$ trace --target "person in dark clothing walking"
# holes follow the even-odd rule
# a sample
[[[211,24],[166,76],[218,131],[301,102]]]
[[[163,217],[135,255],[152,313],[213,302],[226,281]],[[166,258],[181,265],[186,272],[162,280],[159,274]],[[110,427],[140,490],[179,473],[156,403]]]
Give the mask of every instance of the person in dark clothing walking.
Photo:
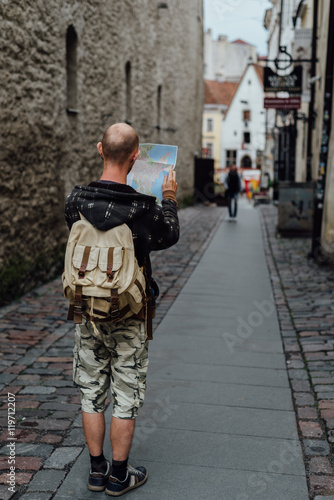
[[[146,377],[148,362],[148,343],[144,319],[138,315],[115,322],[97,322],[93,326],[89,318],[83,318],[82,323],[76,326],[73,370],[75,383],[80,388],[83,428],[90,454],[91,466],[87,487],[92,491],[104,491],[111,496],[118,496],[145,483],[149,474],[144,467],[131,467],[128,463],[138,409],[143,405],[146,388]],[[103,173],[99,181],[93,182],[87,186],[76,186],[66,200],[65,217],[69,230],[80,218],[80,214],[99,230],[106,231],[125,223],[132,231],[136,258],[140,267],[145,265],[147,280],[156,297],[159,293],[157,285],[153,280],[149,255],[151,251],[165,249],[175,244],[179,237],[179,226],[176,197],[177,185],[174,172],[171,168],[162,185],[163,197],[162,206],[158,205],[155,198],[138,192],[126,184],[128,175],[139,154],[139,140],[136,131],[126,123],[117,123],[108,128],[97,146],[104,163]],[[103,445],[105,430],[104,410],[109,388],[113,405],[113,411],[110,432],[113,457],[111,465],[103,455]]]
[[[238,204],[238,195],[241,189],[241,183],[239,175],[237,171],[236,165],[232,165],[228,174],[226,177],[224,184],[227,190],[228,204],[229,216],[230,220],[236,221],[237,212]],[[234,204],[233,209],[231,208]]]

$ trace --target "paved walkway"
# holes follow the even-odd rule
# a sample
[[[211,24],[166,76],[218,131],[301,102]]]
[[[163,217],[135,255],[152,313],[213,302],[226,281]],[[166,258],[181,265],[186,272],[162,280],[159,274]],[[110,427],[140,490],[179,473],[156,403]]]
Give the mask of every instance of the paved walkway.
[[[296,397],[292,400],[280,330],[284,333],[284,344],[291,346],[292,336],[286,313],[288,307],[269,242],[275,242],[275,235],[265,233],[265,246],[262,241],[260,212],[242,199],[238,224],[229,223],[220,219],[227,213],[225,208],[194,208],[181,211],[183,234],[179,245],[155,256],[154,268],[165,278],[154,340],[151,344],[147,399],[138,420],[130,463],[148,465],[150,478],[144,487],[130,493],[131,498],[160,499],[287,500],[307,500],[309,496],[302,450],[298,435],[294,408]],[[59,296],[59,281],[31,293],[21,302],[3,310],[0,326],[0,337],[5,354],[0,382],[11,385],[3,389],[4,402],[8,392],[16,394],[17,427],[16,432],[16,494],[8,493],[8,485],[0,486],[0,499],[42,500],[78,498],[85,500],[105,496],[87,491],[88,453],[83,440],[77,393],[71,382],[72,325],[62,322],[66,304]],[[315,410],[303,387],[299,395],[305,424],[318,424],[307,411]],[[288,366],[308,377],[304,367],[295,365],[302,357],[295,346],[288,354]],[[7,467],[8,435],[5,430],[1,436],[4,446],[1,451],[3,468]],[[269,227],[275,226],[275,208],[265,206]],[[317,488],[311,481],[311,499],[314,492],[328,495],[328,487]],[[0,411],[1,424],[7,426],[7,410],[5,404]],[[329,479],[325,474],[314,473],[314,478]],[[110,446],[106,439],[105,454],[111,456]],[[325,458],[323,452],[315,451],[317,460]],[[265,253],[268,261],[273,287],[270,282]],[[314,442],[305,445],[316,449]],[[110,407],[106,415],[110,420]]]
[[[143,498],[147,500],[173,499],[278,500],[306,500],[308,496],[304,465],[295,420],[276,312],[271,299],[271,288],[264,256],[258,213],[243,202],[238,224],[222,223],[193,273],[158,328],[150,348],[150,363],[147,399],[137,426],[131,460],[132,465],[141,464],[149,468],[150,478],[145,488],[130,493],[133,500]],[[94,499],[95,495],[87,491],[85,483],[87,472],[87,449],[78,460],[56,495],[57,500],[70,499],[75,491],[80,499]],[[110,455],[110,446],[106,440],[106,454]]]

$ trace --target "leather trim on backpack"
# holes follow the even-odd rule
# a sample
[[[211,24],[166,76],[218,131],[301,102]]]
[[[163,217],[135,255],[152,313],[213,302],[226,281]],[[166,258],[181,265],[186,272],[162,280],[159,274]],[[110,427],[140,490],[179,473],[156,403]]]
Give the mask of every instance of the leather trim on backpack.
[[[108,249],[107,266],[107,270],[108,282],[112,282],[114,277],[113,266],[113,259],[114,247],[113,249],[112,247]]]
[[[91,247],[90,246],[86,246],[84,252],[81,265],[78,274],[79,278],[82,279],[85,277],[85,273],[86,271],[90,253],[91,249]]]
[[[74,320],[75,324],[81,324],[82,322],[82,286],[80,285],[76,285],[75,289],[74,306]]]

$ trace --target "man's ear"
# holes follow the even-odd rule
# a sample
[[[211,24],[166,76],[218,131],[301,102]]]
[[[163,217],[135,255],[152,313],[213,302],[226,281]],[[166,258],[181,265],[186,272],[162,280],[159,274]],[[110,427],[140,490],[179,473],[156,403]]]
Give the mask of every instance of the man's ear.
[[[140,153],[139,149],[132,157],[131,159],[134,163],[136,161],[140,154]]]
[[[102,159],[104,159],[103,155],[102,146],[102,142],[100,142],[97,144],[97,148],[100,155]]]

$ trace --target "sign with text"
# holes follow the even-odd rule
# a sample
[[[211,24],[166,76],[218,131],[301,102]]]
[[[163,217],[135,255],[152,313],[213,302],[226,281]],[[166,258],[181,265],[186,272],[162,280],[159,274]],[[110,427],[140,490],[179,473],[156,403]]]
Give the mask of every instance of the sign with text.
[[[300,109],[301,105],[301,98],[299,97],[280,98],[272,97],[265,97],[264,100],[264,108],[267,109],[271,108],[281,110],[287,110]]]
[[[294,39],[292,45],[292,56],[294,60],[303,59],[311,59],[312,55],[312,28],[296,28],[294,31]]]
[[[264,68],[264,92],[288,92],[291,94],[302,94],[302,66],[297,66],[290,74],[286,75],[279,75],[272,70],[271,68],[267,67]]]

